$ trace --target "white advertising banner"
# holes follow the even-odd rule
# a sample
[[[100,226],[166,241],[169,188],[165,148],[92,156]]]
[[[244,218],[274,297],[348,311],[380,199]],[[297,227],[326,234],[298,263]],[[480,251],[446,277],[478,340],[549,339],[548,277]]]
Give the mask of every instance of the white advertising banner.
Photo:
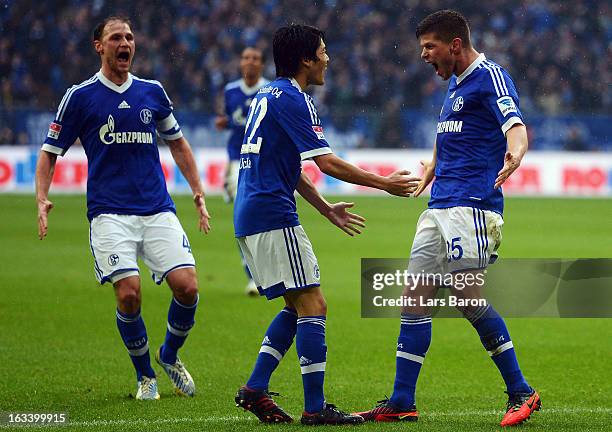
[[[593,196],[607,197],[612,196],[612,153],[531,152],[527,154],[521,166],[503,187],[505,195],[530,196],[554,196],[558,197]],[[343,158],[367,170],[384,176],[400,169],[407,169],[418,175],[422,172],[419,161],[431,157],[431,151],[415,150],[352,150],[338,153]],[[11,192],[33,192],[36,161],[38,149],[23,147],[0,146],[0,193]],[[65,156],[58,158],[51,193],[64,192],[85,192],[87,179],[87,162],[84,151],[79,147],[72,147]],[[227,153],[221,149],[196,149],[195,155],[204,185],[208,193],[219,193],[222,188]],[[305,162],[304,169],[323,193],[347,194],[377,193],[371,189],[344,183],[322,174],[313,162]],[[160,155],[169,190],[178,193],[190,192],[187,183],[174,163],[170,153],[166,148],[160,148]]]

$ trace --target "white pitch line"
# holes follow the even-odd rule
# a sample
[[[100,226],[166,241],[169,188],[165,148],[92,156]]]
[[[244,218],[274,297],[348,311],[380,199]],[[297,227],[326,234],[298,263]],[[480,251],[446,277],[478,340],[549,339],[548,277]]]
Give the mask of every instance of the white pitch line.
[[[146,425],[183,424],[210,423],[215,423],[235,421],[252,422],[258,421],[254,417],[250,416],[212,416],[210,417],[180,418],[144,419],[127,419],[123,420],[111,419],[102,419],[86,421],[70,421],[63,427],[98,427],[107,426]],[[439,417],[461,417],[465,416],[500,415],[504,413],[500,410],[462,410],[464,411],[440,412],[422,412],[421,416],[423,419]],[[561,407],[547,408],[543,407],[542,414],[612,414],[612,408],[582,408],[578,407],[568,408]],[[49,425],[22,425],[22,426],[35,428],[44,427],[49,427]],[[7,425],[0,425],[0,429],[9,427]]]
[[[546,414],[612,414],[612,408],[607,408],[603,407],[597,408],[582,408],[578,407],[570,408],[557,407],[551,408],[542,407],[542,412]],[[433,411],[434,412],[421,411],[421,418],[434,417],[459,416],[495,415],[499,415],[504,413],[500,410],[461,410],[463,411],[445,412],[439,412]]]

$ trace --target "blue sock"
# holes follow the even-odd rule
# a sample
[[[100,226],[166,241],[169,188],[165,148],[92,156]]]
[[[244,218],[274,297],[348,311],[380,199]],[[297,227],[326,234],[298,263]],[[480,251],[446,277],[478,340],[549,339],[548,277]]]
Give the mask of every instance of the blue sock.
[[[270,377],[290,347],[296,334],[297,322],[297,314],[295,310],[285,307],[273,320],[267,330],[256,361],[254,369],[246,385],[251,389],[268,391]]]
[[[306,316],[298,318],[297,322],[296,343],[296,347],[300,365],[303,383],[305,404],[305,411],[312,414],[322,411],[325,399],[323,389],[327,347],[325,344],[325,316]]]
[[[169,364],[176,363],[178,350],[182,347],[189,333],[195,322],[195,315],[199,299],[199,295],[193,305],[182,305],[174,296],[169,307],[168,315],[167,330],[164,344],[163,344],[160,355],[162,362]]]
[[[525,392],[530,392],[531,388],[526,381],[519,367],[514,348],[504,321],[494,308],[490,304],[480,308],[467,317],[479,334],[482,343],[499,370],[505,382],[508,393]]]
[[[118,329],[124,343],[129,353],[131,359],[136,371],[138,382],[144,376],[151,378],[156,377],[155,373],[151,367],[149,353],[148,339],[144,322],[139,311],[134,314],[127,314],[123,313],[117,309],[116,314],[116,320]]]
[[[389,400],[400,409],[407,409],[415,404],[415,393],[416,385],[420,370],[431,341],[432,327],[432,323],[431,316],[420,316],[402,313],[401,322],[400,334],[398,338],[396,364],[396,374],[393,393]]]

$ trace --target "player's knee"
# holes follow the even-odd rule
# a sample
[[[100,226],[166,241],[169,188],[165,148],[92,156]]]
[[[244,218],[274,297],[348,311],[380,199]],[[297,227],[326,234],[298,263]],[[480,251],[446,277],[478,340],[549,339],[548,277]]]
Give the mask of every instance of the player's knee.
[[[319,302],[320,315],[327,315],[327,304],[324,298],[322,296],[319,301]]]
[[[468,306],[455,306],[457,310],[461,313],[463,317],[469,320],[472,315],[474,312],[474,308],[472,308]]]
[[[120,310],[123,312],[132,314],[138,312],[141,305],[141,296],[139,287],[129,284],[125,285],[117,289],[117,302]]]
[[[198,284],[196,278],[191,278],[184,281],[179,285],[173,288],[173,293],[176,299],[181,303],[186,305],[190,305],[194,304],[197,300],[198,296]]]
[[[327,314],[327,304],[325,298],[321,295],[311,299],[311,305],[312,315],[322,316],[326,316]]]

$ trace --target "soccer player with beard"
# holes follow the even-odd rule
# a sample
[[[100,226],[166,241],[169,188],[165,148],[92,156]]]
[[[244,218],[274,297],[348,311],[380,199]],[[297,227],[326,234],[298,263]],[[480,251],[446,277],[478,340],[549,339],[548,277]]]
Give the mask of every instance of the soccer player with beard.
[[[192,189],[194,205],[198,214],[200,231],[210,231],[209,217],[204,200],[204,193],[190,146],[173,114],[173,105],[159,82],[139,78],[129,73],[136,47],[130,21],[126,18],[113,16],[106,19],[94,28],[93,43],[101,62],[101,69],[92,78],[70,88],[63,97],[40,152],[36,173],[36,195],[38,206],[39,238],[47,236],[49,213],[53,207],[48,195],[58,154],[63,156],[76,139],[80,139],[88,159],[87,216],[90,222],[90,242],[96,276],[101,285],[108,281],[113,284],[117,302],[116,321],[118,329],[136,371],[137,381],[136,400],[159,400],[155,373],[150,364],[148,337],[141,313],[141,287],[137,259],[142,258],[157,285],[166,280],[173,294],[169,309],[165,341],[157,351],[156,360],[170,378],[178,394],[193,396],[195,392],[194,381],[177,355],[193,325],[198,299],[198,283],[193,255],[186,235],[175,214],[175,206],[167,191],[157,146],[157,135],[167,142],[174,159]]]
[[[235,399],[237,405],[252,412],[264,423],[292,422],[292,418],[274,402],[268,389],[270,377],[295,339],[303,383],[305,406],[301,422],[308,425],[331,424],[355,424],[364,421],[361,417],[343,412],[325,400],[323,387],[326,364],[325,334],[327,307],[320,285],[319,267],[311,244],[298,218],[294,194],[296,190],[325,217],[349,235],[359,234],[364,219],[347,211],[354,204],[342,202],[331,204],[322,197],[301,169],[302,160],[312,159],[324,173],[347,182],[377,188],[399,196],[410,196],[420,179],[407,177],[408,171],[399,171],[385,177],[372,174],[344,161],[333,154],[325,138],[323,128],[313,100],[305,91],[309,85],[323,85],[328,62],[323,32],[313,27],[294,24],[277,30],[273,40],[273,53],[277,79],[260,89],[253,99],[249,110],[241,152],[239,181],[234,210],[235,234],[261,295],[270,300],[282,297],[285,306],[272,321],[265,335],[252,373],[246,384],[239,389]]]
[[[241,52],[240,65],[241,79],[228,83],[224,90],[224,108],[225,114],[215,119],[215,126],[219,129],[229,128],[231,132],[227,145],[228,161],[225,173],[224,184],[225,198],[227,202],[234,203],[238,179],[240,154],[248,110],[253,97],[262,86],[266,85],[269,81],[262,76],[264,64],[263,53],[258,48],[248,47]],[[245,272],[249,280],[246,287],[246,295],[257,296],[258,292],[242,253],[241,258]]]
[[[422,48],[421,59],[433,66],[438,76],[450,82],[440,115],[432,162],[422,162],[425,168],[423,179],[415,193],[416,197],[434,180],[428,207],[419,218],[410,256],[409,271],[413,273],[440,274],[456,274],[466,280],[465,275],[477,277],[495,260],[501,240],[503,201],[501,185],[519,166],[528,147],[527,133],[519,107],[519,98],[512,79],[502,67],[491,61],[472,47],[467,19],[457,12],[443,9],[428,16],[417,27],[416,35]],[[395,385],[391,398],[382,400],[375,409],[359,413],[367,421],[415,421],[418,417],[415,402],[416,382],[431,340],[432,323],[430,307],[420,306],[435,297],[438,287],[422,283],[405,289],[403,295],[414,299],[416,306],[403,308],[397,348]],[[504,321],[490,304],[482,306],[457,307],[476,330],[484,347],[497,367],[506,385],[509,398],[501,426],[517,425],[527,420],[534,411],[540,409],[541,402],[538,393],[528,384],[519,367],[513,344]],[[482,299],[479,285],[475,283],[462,289],[451,287],[452,294],[462,299]]]

